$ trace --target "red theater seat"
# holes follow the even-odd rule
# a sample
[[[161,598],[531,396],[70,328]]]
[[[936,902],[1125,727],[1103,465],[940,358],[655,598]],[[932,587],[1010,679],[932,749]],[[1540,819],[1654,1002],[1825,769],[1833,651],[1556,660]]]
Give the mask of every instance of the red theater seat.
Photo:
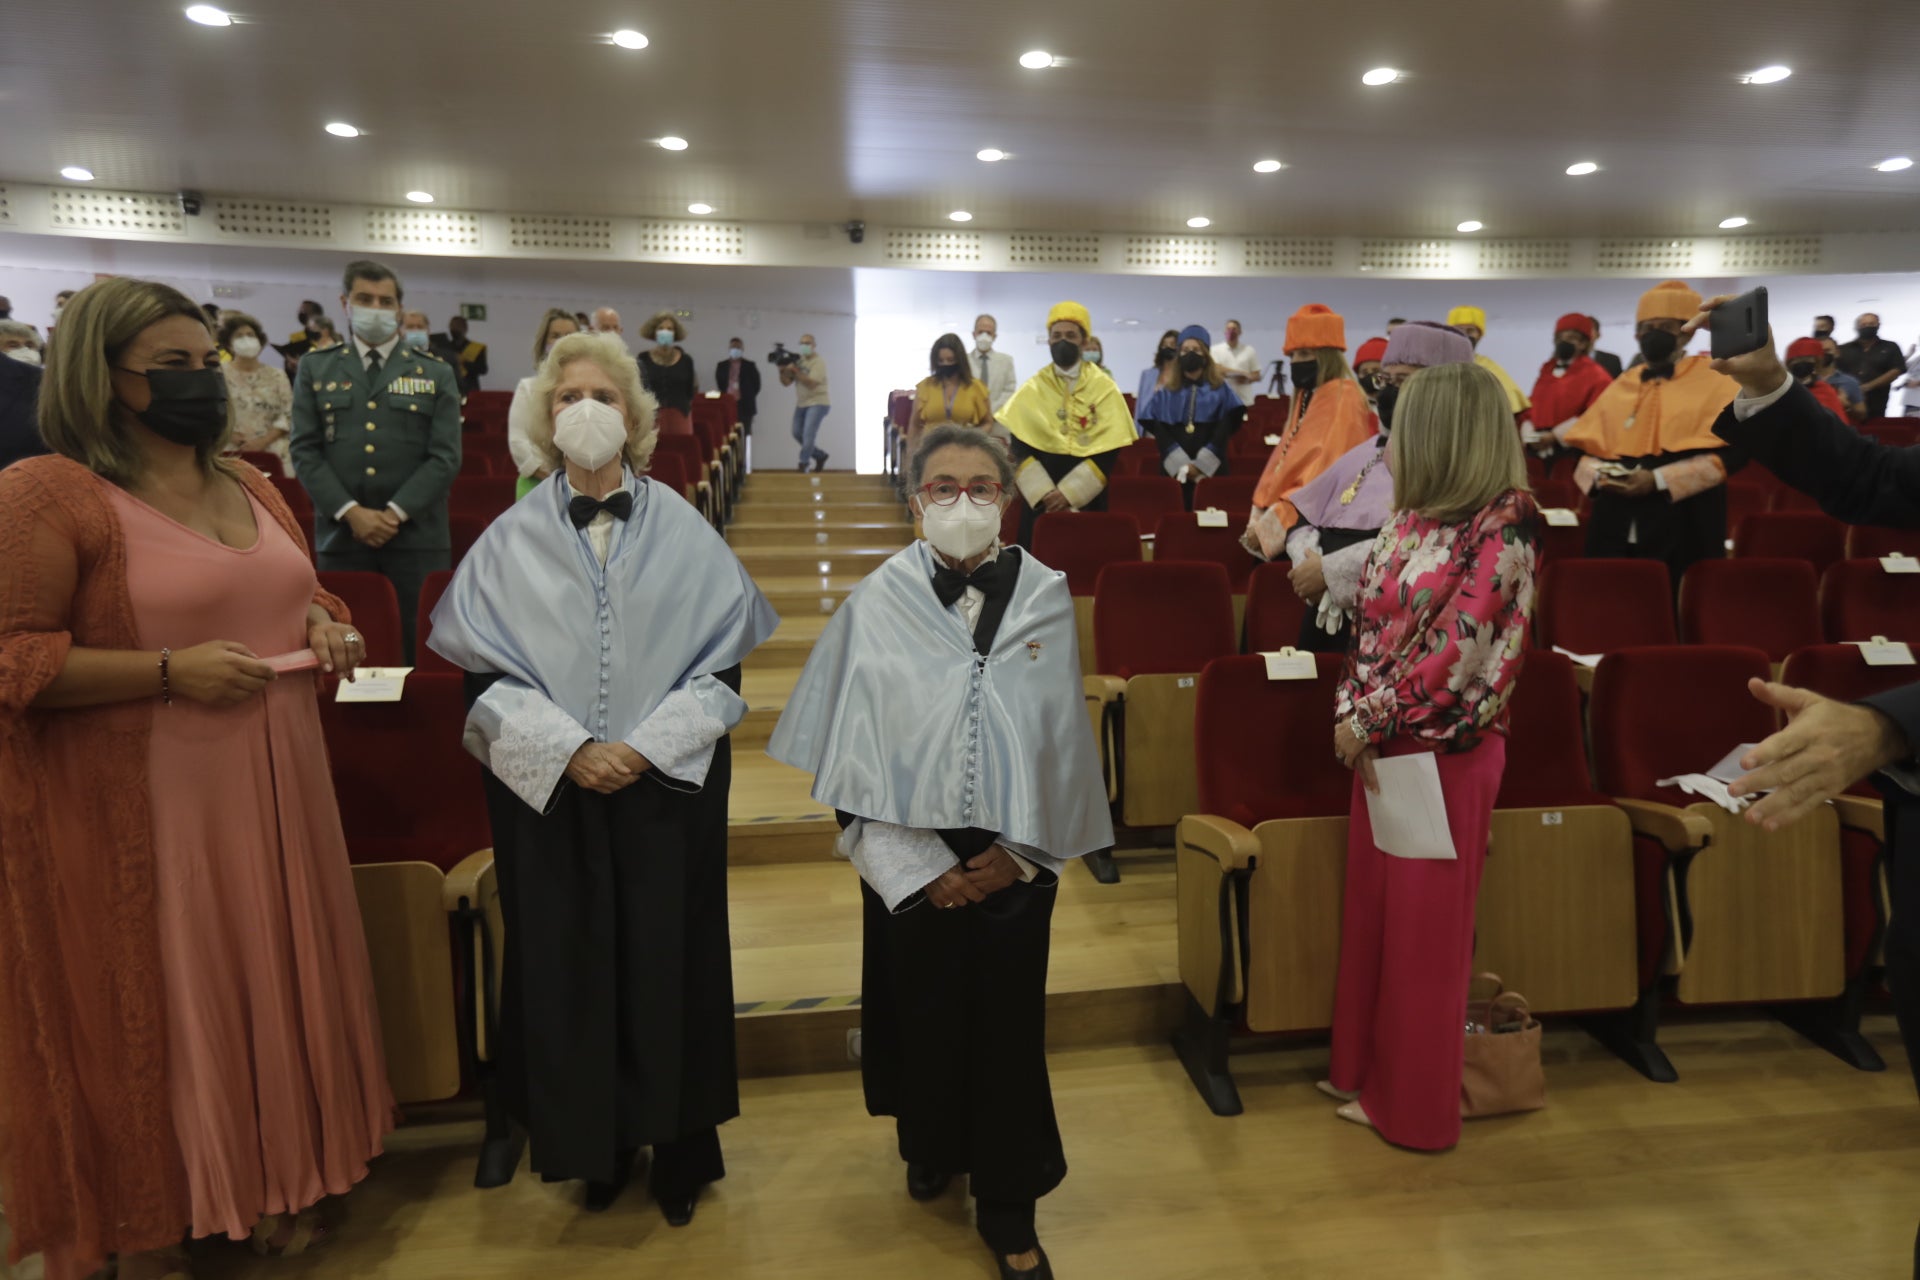
[[[1101,570],[1096,583],[1095,629],[1098,672],[1126,679],[1149,674],[1196,673],[1213,659],[1235,653],[1230,582],[1226,570],[1215,563],[1114,563]]]
[[[432,629],[431,616],[454,576],[453,571],[435,571],[425,577],[418,605],[416,627],[416,668],[420,672],[459,673],[459,669],[431,649],[428,644]]]
[[[320,586],[341,599],[350,611],[353,626],[365,642],[364,665],[389,667],[402,665],[402,644],[400,610],[394,587],[385,575],[374,572],[322,571],[318,575]]]
[[[1688,644],[1749,645],[1765,651],[1773,663],[1783,662],[1791,651],[1821,641],[1816,579],[1811,565],[1804,560],[1726,559],[1698,562],[1689,569],[1680,588],[1681,633]]]
[[[1140,527],[1133,516],[1114,512],[1042,513],[1035,522],[1032,540],[1032,554],[1037,561],[1066,575],[1071,594],[1080,597],[1093,597],[1100,570],[1110,564],[1141,561]]]
[[[1844,557],[1845,528],[1840,522],[1818,512],[1796,511],[1774,511],[1747,516],[1734,534],[1734,555],[1739,558],[1783,558],[1804,559],[1813,564],[1816,574],[1823,573],[1828,566]]]
[[[1308,609],[1292,587],[1289,576],[1292,566],[1290,561],[1282,560],[1259,565],[1253,571],[1247,583],[1245,617],[1245,649],[1250,653],[1271,652],[1297,645]]]
[[[1156,474],[1116,475],[1110,483],[1108,493],[1108,509],[1113,512],[1131,515],[1146,529],[1154,526],[1162,515],[1185,511],[1184,495],[1180,484],[1168,476]]]
[[[1543,572],[1536,606],[1535,625],[1541,648],[1562,647],[1577,654],[1606,654],[1630,647],[1674,644],[1676,635],[1668,570],[1663,563],[1646,560],[1585,559],[1553,561]]]
[[[1181,561],[1217,564],[1226,569],[1233,594],[1244,594],[1251,574],[1259,563],[1241,544],[1239,531],[1232,526],[1201,528],[1196,514],[1183,512],[1161,516],[1156,527],[1154,559],[1156,563]]]
[[[1253,496],[1259,480],[1258,467],[1250,465],[1235,471],[1245,470],[1247,474],[1222,475],[1204,478],[1197,482],[1194,495],[1194,510],[1219,509],[1228,513],[1231,528],[1242,531],[1248,522],[1253,503]],[[1260,456],[1263,460],[1267,452],[1263,449]]]
[[[1869,640],[1878,635],[1920,647],[1920,574],[1889,574],[1878,559],[1841,561],[1827,569],[1820,586],[1820,612],[1826,640],[1836,643]]]

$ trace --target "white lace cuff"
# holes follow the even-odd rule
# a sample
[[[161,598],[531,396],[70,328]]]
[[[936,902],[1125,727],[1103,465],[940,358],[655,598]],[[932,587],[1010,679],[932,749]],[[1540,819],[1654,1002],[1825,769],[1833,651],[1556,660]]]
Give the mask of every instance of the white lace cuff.
[[[701,676],[668,694],[657,709],[623,740],[652,764],[654,777],[662,784],[680,790],[698,791],[704,784],[717,742],[746,714],[746,703],[713,676]]]
[[[551,810],[572,755],[593,736],[562,709],[529,686],[504,678],[491,686],[468,713],[462,745],[528,806],[543,814]]]

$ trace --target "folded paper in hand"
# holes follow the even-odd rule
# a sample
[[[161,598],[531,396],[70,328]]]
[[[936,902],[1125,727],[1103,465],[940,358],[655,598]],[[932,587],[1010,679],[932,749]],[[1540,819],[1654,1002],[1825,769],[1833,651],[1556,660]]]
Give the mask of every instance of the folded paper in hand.
[[[1387,854],[1410,859],[1457,860],[1457,852],[1453,843],[1435,756],[1428,751],[1374,760],[1374,767],[1379,792],[1363,792],[1366,798],[1375,846]]]
[[[1656,786],[1674,787],[1686,793],[1710,801],[1731,813],[1740,814],[1752,801],[1752,797],[1734,797],[1729,786],[1746,772],[1739,763],[1742,757],[1756,746],[1750,743],[1738,746],[1705,774],[1689,774],[1657,780]]]

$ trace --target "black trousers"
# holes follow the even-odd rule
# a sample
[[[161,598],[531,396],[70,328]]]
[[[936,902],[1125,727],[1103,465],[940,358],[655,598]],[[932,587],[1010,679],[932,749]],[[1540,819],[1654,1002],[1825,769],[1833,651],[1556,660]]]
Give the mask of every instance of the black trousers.
[[[412,666],[415,661],[416,617],[424,579],[430,572],[451,568],[451,550],[399,550],[389,547],[373,548],[357,545],[344,551],[320,551],[317,556],[318,568],[324,571],[357,572],[378,572],[390,580],[398,597],[403,647],[403,664]]]
[[[1036,1202],[1032,1199],[1021,1201],[1000,1201],[976,1199],[977,1230],[984,1242],[996,1255],[1007,1256],[1022,1254],[1038,1248],[1036,1224]]]

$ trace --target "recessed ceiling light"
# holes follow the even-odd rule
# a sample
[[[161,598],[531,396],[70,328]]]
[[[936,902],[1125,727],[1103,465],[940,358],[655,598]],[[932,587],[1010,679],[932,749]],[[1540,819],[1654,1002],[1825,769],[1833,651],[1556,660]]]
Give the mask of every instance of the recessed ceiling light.
[[[410,202],[425,204],[433,203],[435,198],[431,193],[421,190],[416,190],[406,193],[406,197]]]
[[[1198,229],[1202,229],[1210,226],[1211,222],[1210,218],[1203,216],[1196,216],[1188,219],[1186,224],[1189,228]]]
[[[89,169],[79,166],[69,166],[60,169],[60,176],[68,180],[78,182],[89,182],[94,180],[95,174]]]
[[[976,158],[983,162],[998,162],[1008,158],[1008,154],[999,148],[984,148],[976,153]]]
[[[1911,158],[1902,156],[1888,158],[1873,167],[1880,172],[1889,173],[1902,171],[1912,167],[1914,162]]]
[[[687,207],[687,211],[692,214],[701,216],[708,215],[714,212],[713,206],[703,202],[696,202],[691,204]]]
[[[1372,87],[1377,87],[1392,83],[1399,78],[1401,73],[1396,69],[1383,67],[1371,70],[1365,73],[1362,78],[1363,84]]]
[[[1565,171],[1568,176],[1584,176],[1597,172],[1600,166],[1596,162],[1588,161],[1581,161],[1568,166]]]
[[[1477,220],[1467,220],[1458,224],[1456,230],[1461,233],[1471,233],[1476,232],[1482,229],[1484,224]]]
[[[325,131],[331,135],[342,138],[350,139],[360,136],[361,130],[350,124],[342,122],[331,122],[325,125]]]
[[[664,149],[672,151],[685,151],[689,145],[686,139],[670,135],[657,138],[657,145]]]
[[[648,37],[636,30],[628,29],[621,29],[612,33],[610,37],[613,44],[624,49],[637,50],[646,48],[649,44]]]
[[[1028,69],[1045,69],[1051,67],[1054,62],[1054,57],[1049,52],[1036,50],[1025,53],[1019,59],[1021,66]]]
[[[201,4],[188,7],[185,11],[185,16],[195,23],[212,27],[223,27],[232,25],[232,18],[228,13],[214,6]]]
[[[1733,216],[1721,220],[1718,225],[1722,229],[1736,229],[1748,225],[1748,219],[1741,216]]]
[[[1770,65],[1759,69],[1744,77],[1745,82],[1751,84],[1770,84],[1785,80],[1792,74],[1791,68],[1781,65]]]
[[[1271,173],[1280,171],[1284,167],[1281,161],[1274,159],[1264,159],[1256,162],[1253,166],[1254,171],[1258,173]]]
[[[949,220],[959,223],[963,223],[971,221],[974,215],[971,212],[964,210],[955,210],[948,215]]]

